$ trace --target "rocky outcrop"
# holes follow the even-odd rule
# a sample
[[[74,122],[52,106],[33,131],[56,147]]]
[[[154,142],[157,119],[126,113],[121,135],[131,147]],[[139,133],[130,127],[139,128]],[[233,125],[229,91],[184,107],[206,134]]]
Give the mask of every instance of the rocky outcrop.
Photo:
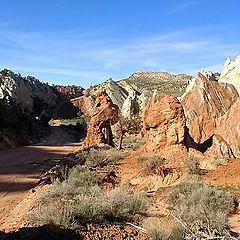
[[[81,111],[84,115],[90,116],[92,113],[94,105],[94,98],[91,96],[87,96],[85,95],[83,96],[71,99],[70,101],[73,105],[74,106],[78,108],[80,112]]]
[[[114,104],[106,92],[102,91],[96,94],[96,99],[95,106],[94,106],[91,118],[88,128],[86,142],[86,146],[90,146],[97,145],[102,144],[100,143],[107,144],[113,146],[114,144],[113,142],[113,138],[111,129],[111,125],[116,123],[119,119],[118,118],[118,109],[117,105]]]
[[[189,132],[194,141],[198,144],[203,143],[211,137],[215,132],[217,125],[218,119],[226,113],[235,102],[238,98],[238,94],[236,90],[233,85],[229,84],[222,83],[218,83],[215,78],[211,74],[204,72],[198,74],[192,81],[189,86],[186,93],[183,97],[181,103],[182,103],[187,121],[187,127],[189,128]]]
[[[30,109],[34,108],[35,101],[40,101],[48,106],[52,106],[56,105],[57,97],[53,90],[49,85],[42,82],[33,77],[29,76],[25,77],[21,77],[19,74],[15,74],[9,70],[5,69],[0,72],[0,99],[5,99],[8,101],[12,100]]]
[[[234,85],[240,95],[240,54],[236,59],[235,61],[231,61],[229,58],[225,61],[223,70],[222,71],[219,80],[219,82],[229,83],[233,85]]]
[[[145,150],[151,152],[156,152],[160,150],[165,147],[173,145],[183,145],[186,132],[186,122],[182,105],[176,97],[171,95],[163,94],[158,97],[153,97],[148,103],[143,113],[142,122],[143,120],[143,130],[146,140]]]
[[[133,93],[130,93],[125,101],[124,101],[121,112],[122,116],[126,118],[130,118],[130,117],[139,113],[140,111],[139,106],[135,92],[131,92]]]
[[[82,87],[78,86],[63,86],[57,85],[59,86],[54,86],[55,91],[60,94],[65,96],[66,98],[70,100],[70,99],[77,98],[83,95],[83,93],[84,89]]]
[[[169,73],[163,72],[156,72],[138,71],[130,76],[130,77],[122,80],[116,81],[110,79],[99,85],[93,86],[86,90],[88,93],[87,95],[93,96],[99,91],[105,91],[117,106],[124,111],[124,116],[129,118],[134,107],[135,111],[138,107],[139,114],[141,114],[146,104],[148,99],[152,96],[154,91],[157,90],[158,94],[163,93],[163,92],[172,94],[180,97],[185,90],[188,83],[188,81],[193,77],[182,74],[177,75],[173,75]],[[135,107],[132,106],[135,105]]]
[[[144,95],[149,97],[153,95],[153,91],[156,89],[160,95],[163,92],[177,96],[181,96],[184,93],[189,81],[193,77],[183,74],[173,75],[169,73],[165,72],[158,72],[142,71],[138,71],[130,76],[130,77],[124,80],[119,81],[118,84],[122,85],[126,84],[130,85],[133,89],[141,94],[144,93]]]
[[[216,133],[220,135],[229,145],[230,146],[234,156],[238,158],[240,158],[240,108],[240,98],[238,98],[236,102],[234,104],[226,113],[226,114],[218,119],[218,125],[217,123]]]

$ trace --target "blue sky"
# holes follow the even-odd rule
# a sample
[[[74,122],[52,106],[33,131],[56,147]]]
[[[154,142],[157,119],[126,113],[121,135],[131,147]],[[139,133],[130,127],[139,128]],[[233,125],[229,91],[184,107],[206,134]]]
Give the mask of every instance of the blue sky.
[[[0,27],[0,68],[7,68],[25,75],[33,75],[40,79],[51,83],[69,85],[75,84],[87,87],[90,83],[94,84],[99,83],[111,77],[115,80],[127,77],[137,70],[168,71],[172,73],[182,73],[193,74],[204,68],[214,71],[220,71],[224,62],[227,57],[234,58],[240,53],[240,0],[234,0],[107,0],[10,0],[1,2]]]

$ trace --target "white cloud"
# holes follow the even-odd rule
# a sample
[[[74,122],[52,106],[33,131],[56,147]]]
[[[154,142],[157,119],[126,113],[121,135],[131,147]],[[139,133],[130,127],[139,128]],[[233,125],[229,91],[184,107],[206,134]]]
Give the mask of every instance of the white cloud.
[[[228,56],[232,57],[237,54],[240,47],[240,43],[227,43],[213,35],[205,34],[198,29],[190,29],[182,31],[177,31],[164,34],[160,34],[150,37],[137,37],[134,39],[120,39],[104,37],[104,33],[100,33],[96,31],[82,34],[75,31],[47,32],[27,32],[5,31],[5,35],[0,37],[0,52],[1,56],[0,63],[1,67],[8,67],[15,70],[46,78],[48,76],[56,81],[64,79],[70,79],[78,81],[80,79],[97,83],[111,77],[115,79],[125,77],[136,70],[144,69],[156,71],[166,70],[175,73],[188,73],[192,74],[206,66],[214,66],[214,71],[218,71],[218,66],[221,66]]]

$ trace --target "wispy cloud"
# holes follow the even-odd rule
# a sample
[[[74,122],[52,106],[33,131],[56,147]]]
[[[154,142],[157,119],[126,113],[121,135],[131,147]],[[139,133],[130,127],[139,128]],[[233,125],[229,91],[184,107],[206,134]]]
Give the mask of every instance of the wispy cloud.
[[[184,12],[192,8],[193,7],[197,6],[200,2],[201,1],[194,0],[196,1],[192,0],[191,1],[187,1],[185,2],[181,1],[180,0],[178,4],[172,6],[172,7],[169,12],[171,14],[175,14],[180,12]]]
[[[117,79],[125,77],[134,71],[142,69],[147,70],[159,71],[163,70],[175,73],[184,73],[195,74],[196,71],[208,66],[214,66],[214,71],[219,71],[218,67],[222,65],[226,57],[237,55],[237,51],[240,47],[239,43],[230,43],[223,42],[221,38],[211,35],[205,35],[192,29],[156,35],[151,37],[137,37],[133,39],[125,39],[109,38],[105,37],[104,33],[92,32],[82,34],[76,31],[50,32],[29,32],[5,31],[5,35],[0,37],[0,67],[7,67],[17,71],[29,74],[36,75],[40,78],[48,80],[54,83],[76,84],[87,86],[91,82],[96,83],[104,80],[110,77]]]

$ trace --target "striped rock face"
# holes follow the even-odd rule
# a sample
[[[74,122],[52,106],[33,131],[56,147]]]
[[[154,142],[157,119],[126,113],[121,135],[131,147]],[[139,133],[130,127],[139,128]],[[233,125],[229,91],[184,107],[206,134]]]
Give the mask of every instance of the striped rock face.
[[[194,78],[187,91],[183,97],[181,102],[183,106],[186,119],[186,123],[189,130],[189,133],[193,139],[197,144],[203,143],[211,137],[216,131],[217,125],[220,117],[226,114],[233,104],[235,103],[239,96],[237,91],[233,85],[224,83],[219,83],[213,78],[206,74],[202,73],[198,73],[196,77]]]

